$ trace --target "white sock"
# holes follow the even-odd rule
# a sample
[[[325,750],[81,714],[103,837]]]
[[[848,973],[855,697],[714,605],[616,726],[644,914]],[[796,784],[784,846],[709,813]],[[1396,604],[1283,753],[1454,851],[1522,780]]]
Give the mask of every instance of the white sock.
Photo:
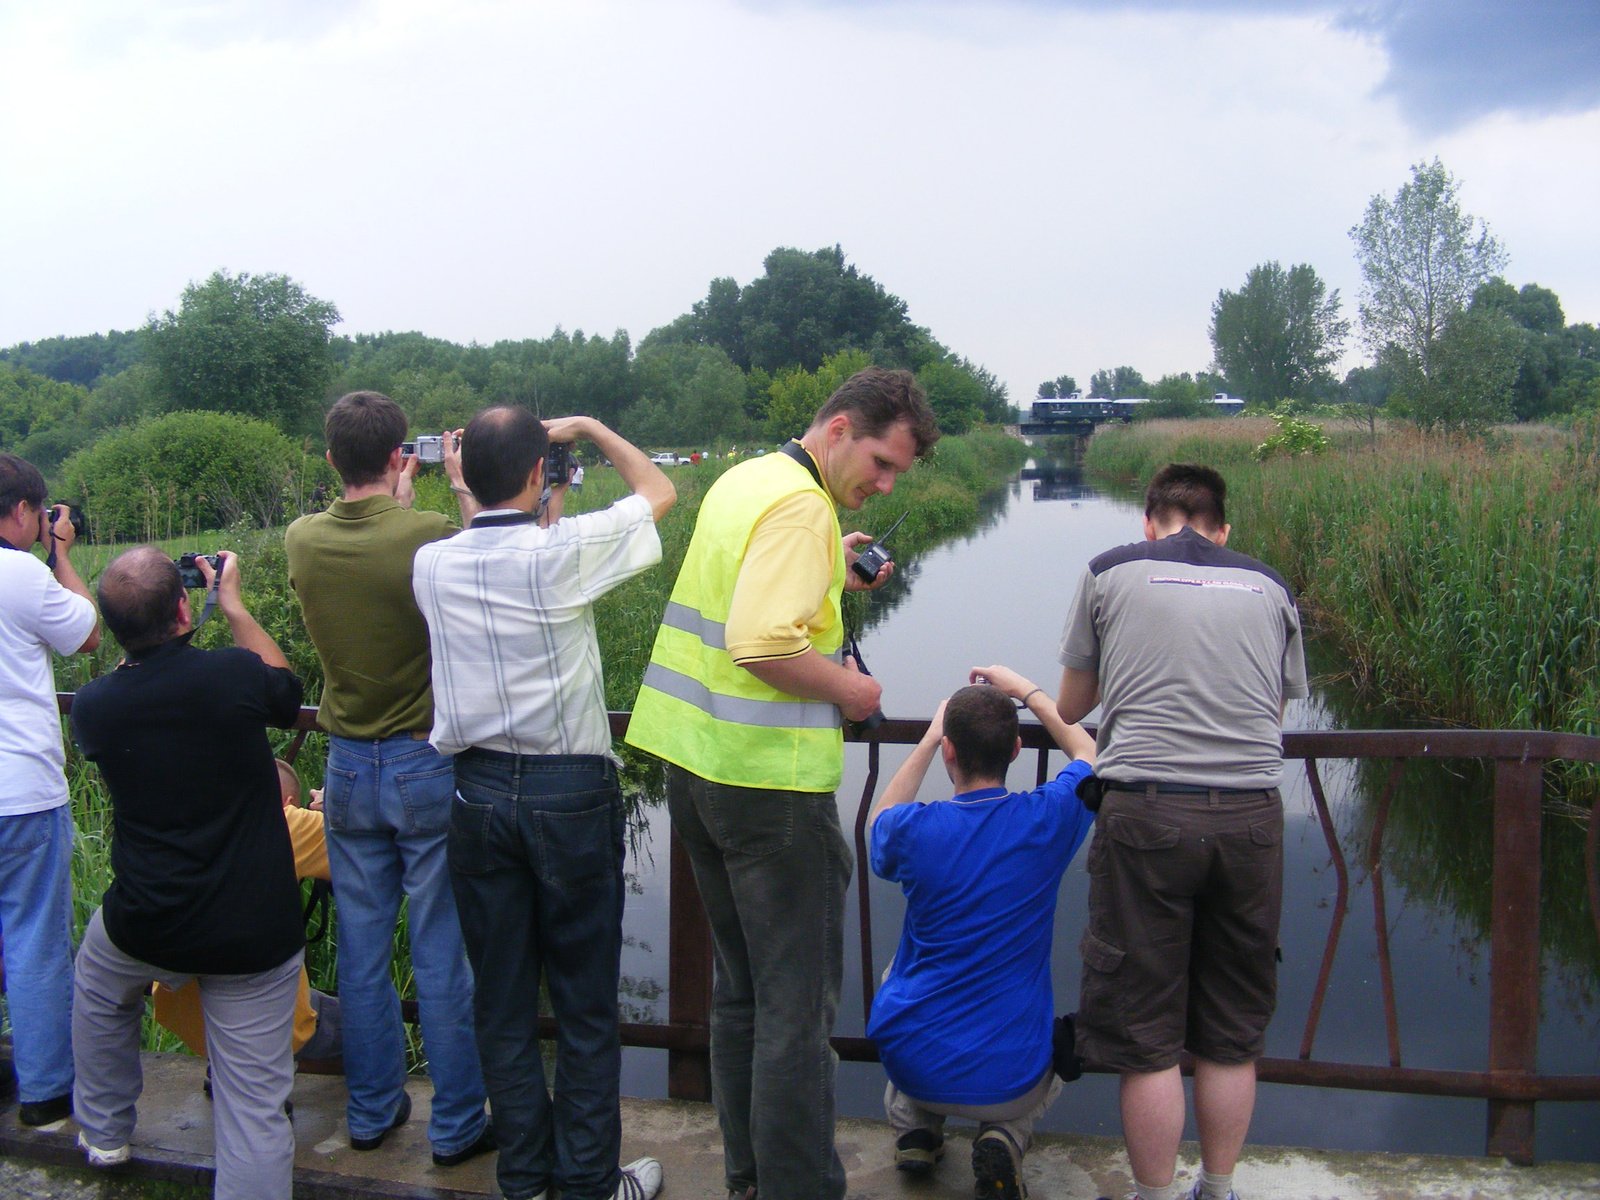
[[[1175,1179],[1165,1187],[1156,1187],[1142,1183],[1135,1178],[1135,1193],[1140,1200],[1180,1200],[1183,1195],[1182,1185]]]
[[[1232,1174],[1213,1174],[1202,1167],[1200,1181],[1202,1200],[1227,1200],[1232,1191]]]

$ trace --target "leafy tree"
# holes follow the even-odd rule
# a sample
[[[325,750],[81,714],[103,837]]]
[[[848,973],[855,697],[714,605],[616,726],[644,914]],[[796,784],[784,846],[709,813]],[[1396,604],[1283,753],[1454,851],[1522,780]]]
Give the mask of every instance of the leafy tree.
[[[60,471],[68,494],[82,503],[96,538],[156,540],[221,527],[243,520],[265,527],[281,523],[285,515],[300,512],[316,482],[333,482],[333,472],[321,458],[303,453],[290,439],[264,422],[234,415],[205,412],[181,412],[140,422],[113,432],[68,460]]]
[[[658,345],[640,353],[635,365],[641,397],[622,418],[622,432],[632,441],[653,446],[685,446],[743,440],[751,427],[745,412],[746,378],[719,346],[683,345]]]
[[[231,412],[264,420],[284,430],[297,429],[318,410],[333,369],[328,330],[341,319],[334,304],[311,297],[300,285],[282,274],[232,275],[220,270],[203,283],[187,285],[177,310],[152,319],[144,332],[146,357],[157,373],[171,409]]]
[[[20,344],[0,351],[0,361],[24,368],[59,382],[94,387],[101,378],[113,375],[142,360],[142,349],[139,331],[113,331],[109,333],[78,336],[58,336]]]
[[[1217,365],[1247,402],[1272,405],[1287,399],[1307,399],[1318,386],[1332,384],[1329,368],[1337,361],[1350,324],[1339,317],[1340,299],[1336,288],[1331,294],[1310,264],[1297,264],[1286,271],[1275,260],[1252,267],[1240,291],[1221,290],[1213,305],[1210,335]]]
[[[1507,256],[1484,222],[1461,211],[1457,198],[1459,184],[1438,159],[1412,166],[1412,180],[1401,186],[1392,199],[1380,194],[1372,197],[1362,221],[1350,230],[1363,279],[1359,312],[1365,340],[1374,354],[1384,354],[1391,344],[1415,362],[1411,370],[1431,382],[1440,340],[1453,317],[1464,309],[1478,287],[1503,267]]]
[[[1498,275],[1476,289],[1469,309],[1474,312],[1503,314],[1522,331],[1517,377],[1513,387],[1513,410],[1518,420],[1531,420],[1572,411],[1600,370],[1592,355],[1586,361],[1582,326],[1567,327],[1560,300],[1552,290],[1530,283],[1518,290]]]
[[[849,350],[830,355],[814,373],[798,367],[778,372],[772,381],[767,412],[767,434],[770,439],[781,442],[803,433],[822,404],[834,390],[854,373],[874,363],[865,351]]]
[[[1381,359],[1378,365],[1371,367],[1357,366],[1348,372],[1341,386],[1341,400],[1352,413],[1369,423],[1369,432],[1375,436],[1377,415],[1386,406],[1395,387],[1393,372]]]
[[[90,393],[83,386],[59,382],[21,367],[0,363],[0,449],[18,454],[44,469],[54,467],[76,446],[78,415]]]
[[[1502,313],[1461,311],[1451,316],[1430,349],[1431,374],[1424,374],[1420,359],[1393,346],[1383,360],[1397,382],[1391,404],[1422,429],[1472,433],[1511,417],[1513,393],[1522,341],[1520,328]]]
[[[924,366],[916,375],[917,381],[924,391],[935,414],[941,432],[956,435],[967,432],[973,425],[984,419],[985,392],[983,386],[971,372],[953,362],[935,361]]]
[[[1136,419],[1208,418],[1220,415],[1211,398],[1215,390],[1209,386],[1209,379],[1202,382],[1187,372],[1165,375],[1147,389],[1148,402],[1137,407]]]
[[[1069,374],[1064,374],[1054,379],[1045,381],[1039,385],[1037,392],[1037,398],[1043,399],[1066,398],[1077,390],[1077,383],[1074,377]]]
[[[1130,398],[1142,398],[1149,388],[1143,376],[1131,366],[1122,366],[1114,369],[1098,371],[1091,376],[1089,397],[1094,398],[1117,399]]]

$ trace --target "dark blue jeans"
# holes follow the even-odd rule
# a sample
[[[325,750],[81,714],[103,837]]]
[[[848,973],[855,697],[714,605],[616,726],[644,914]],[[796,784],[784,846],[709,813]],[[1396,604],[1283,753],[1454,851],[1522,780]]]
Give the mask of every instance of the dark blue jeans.
[[[456,796],[451,813],[448,856],[461,926],[476,979],[475,1012],[477,1043],[499,1143],[498,1183],[507,1200],[525,1200],[554,1185],[567,1200],[606,1200],[617,1190],[621,1136],[619,1095],[620,1051],[618,994],[624,885],[624,814],[615,766],[596,756],[522,756],[472,749],[455,757]],[[537,1024],[540,973],[547,985],[558,1029],[553,1101],[547,1094]]]

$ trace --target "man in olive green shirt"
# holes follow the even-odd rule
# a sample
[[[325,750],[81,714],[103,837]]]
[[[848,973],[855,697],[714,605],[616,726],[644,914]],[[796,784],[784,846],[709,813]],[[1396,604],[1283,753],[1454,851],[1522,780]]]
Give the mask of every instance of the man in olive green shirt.
[[[429,1129],[435,1164],[453,1165],[495,1147],[473,1029],[473,985],[458,922],[446,859],[446,839],[454,787],[452,759],[439,755],[427,741],[433,719],[428,631],[411,589],[413,557],[419,547],[459,532],[444,515],[410,509],[417,460],[401,453],[408,421],[396,403],[376,392],[354,392],[339,399],[325,419],[328,458],[343,479],[344,494],[327,512],[301,517],[285,533],[289,573],[325,675],[317,721],[330,735],[324,803],[330,868],[339,924],[338,977],[343,1020],[350,1146],[372,1150],[410,1114],[399,1000],[389,973],[401,895],[407,897],[409,936],[425,1049],[434,1090]],[[445,466],[466,522],[478,509],[463,486],[453,437],[447,436]]]

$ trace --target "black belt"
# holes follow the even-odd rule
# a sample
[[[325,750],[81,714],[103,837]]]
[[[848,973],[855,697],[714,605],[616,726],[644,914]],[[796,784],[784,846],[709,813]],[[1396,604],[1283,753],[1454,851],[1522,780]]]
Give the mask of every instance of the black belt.
[[[1272,789],[1266,788],[1236,789],[1164,782],[1142,782],[1128,783],[1103,779],[1103,791],[1146,793],[1153,789],[1158,794],[1208,795],[1214,792],[1220,796],[1232,797],[1263,794]]]
[[[551,768],[585,767],[602,768],[613,765],[612,760],[605,755],[565,754],[545,754],[523,755],[478,747],[470,747],[454,755],[458,759],[475,759],[509,766]]]

